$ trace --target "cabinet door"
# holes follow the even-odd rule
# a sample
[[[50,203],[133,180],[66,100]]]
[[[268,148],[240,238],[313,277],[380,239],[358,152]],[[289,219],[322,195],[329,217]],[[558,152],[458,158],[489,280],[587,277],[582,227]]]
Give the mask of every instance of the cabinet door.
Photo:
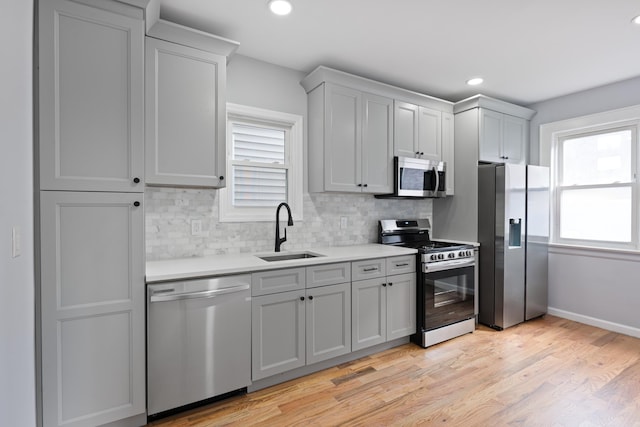
[[[408,273],[400,275],[390,276],[387,279],[386,299],[387,321],[387,340],[391,340],[410,335],[416,332],[416,273]]]
[[[343,87],[326,83],[325,118],[324,174],[324,191],[357,192],[362,192],[361,151],[361,141],[362,99],[361,92]]]
[[[363,98],[364,112],[362,126],[362,172],[363,192],[372,193],[391,193],[393,189],[393,100],[388,98],[364,93]]]
[[[145,413],[145,329],[144,246],[144,219],[142,206],[135,206],[135,202],[141,202],[141,193],[41,192],[41,269],[40,273],[43,413],[43,426],[80,426],[99,425]]]
[[[141,20],[65,0],[39,1],[39,130],[40,188],[44,190],[63,190],[139,192],[143,191],[144,100],[143,96],[144,24]]]
[[[454,127],[454,115],[451,113],[446,113],[442,112],[442,159],[446,164],[446,182],[445,184],[447,196],[454,195],[455,191],[455,150]]]
[[[150,184],[213,187],[224,187],[226,123],[226,108],[224,92],[226,77],[226,57],[148,37],[146,41],[146,78],[145,85],[146,107],[146,133],[145,137],[146,181]]]
[[[502,151],[503,161],[507,163],[520,164],[525,164],[526,162],[527,139],[528,131],[528,120],[517,117],[504,114],[503,117],[503,140]]]
[[[418,144],[419,122],[419,108],[417,105],[399,101],[396,101],[394,105],[394,156],[401,156],[413,158],[419,156]]]
[[[387,333],[386,294],[386,282],[384,277],[380,278],[352,282],[352,351],[355,351],[385,342]]]
[[[306,363],[311,364],[349,353],[351,349],[351,283],[344,283],[335,285],[325,286],[311,289],[307,289],[306,304]]]
[[[418,124],[418,131],[417,150],[420,158],[438,161],[442,161],[442,151],[441,128],[442,112],[423,107],[419,107]]]
[[[484,109],[480,109],[480,130],[479,153],[479,161],[504,163],[503,155],[501,150],[502,144],[502,132],[503,114]]]
[[[303,366],[305,362],[305,291],[291,291],[252,298],[252,380],[257,380]]]

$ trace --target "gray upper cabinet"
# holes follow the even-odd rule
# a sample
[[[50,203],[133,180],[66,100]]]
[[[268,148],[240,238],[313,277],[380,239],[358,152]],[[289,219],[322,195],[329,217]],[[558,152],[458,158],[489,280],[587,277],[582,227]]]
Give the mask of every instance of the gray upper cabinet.
[[[144,23],[141,10],[120,5],[114,10],[131,12],[127,15],[108,10],[112,2],[105,2],[100,9],[67,0],[39,1],[38,73],[39,91],[39,127],[38,140],[40,168],[40,190],[68,190],[142,192],[144,185],[143,135],[144,131],[143,117],[144,113],[143,76]]]
[[[43,426],[95,426],[131,417],[145,413],[145,361],[144,220],[141,194],[123,193],[42,191],[41,196],[41,261],[40,282],[41,306],[42,410]]]
[[[525,164],[527,161],[529,121],[536,112],[530,109],[481,95],[477,95],[455,104],[454,109],[456,116],[456,132],[460,131],[461,136],[465,135],[460,139],[461,147],[456,162],[463,164],[477,164],[477,162],[508,163]],[[473,150],[462,149],[462,145]]]
[[[146,37],[146,65],[145,81],[146,111],[145,157],[146,183],[150,185],[169,185],[219,188],[225,185],[226,102],[225,97],[226,73],[226,57],[179,44]]]
[[[392,191],[392,135],[393,123],[392,110],[393,100],[331,83],[324,83],[309,94],[309,191],[325,191],[387,194]]]
[[[525,119],[481,108],[479,113],[480,115],[480,121],[479,160],[488,162],[499,163],[503,163],[526,164],[526,158],[528,127],[528,121]]]
[[[449,102],[321,66],[305,77],[301,82],[308,95],[309,188],[310,192],[340,192],[386,194],[393,192],[393,155],[426,158],[441,161],[446,153],[453,169],[453,148],[444,146],[452,132],[445,134],[443,114],[451,114],[454,106]]]
[[[414,104],[400,101],[395,101],[394,106],[394,156],[413,157],[439,161],[442,160],[442,112]]]

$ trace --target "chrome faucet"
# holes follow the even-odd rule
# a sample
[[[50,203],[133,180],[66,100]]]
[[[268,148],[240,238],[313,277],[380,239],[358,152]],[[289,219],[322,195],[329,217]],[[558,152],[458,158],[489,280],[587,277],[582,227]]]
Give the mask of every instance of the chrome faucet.
[[[280,252],[280,248],[281,244],[287,240],[286,230],[286,226],[284,229],[284,237],[280,239],[280,234],[279,230],[280,226],[279,221],[279,214],[280,210],[283,206],[287,209],[288,215],[288,219],[287,226],[294,226],[290,207],[287,203],[283,202],[278,205],[276,212],[276,220],[275,243],[275,252]]]

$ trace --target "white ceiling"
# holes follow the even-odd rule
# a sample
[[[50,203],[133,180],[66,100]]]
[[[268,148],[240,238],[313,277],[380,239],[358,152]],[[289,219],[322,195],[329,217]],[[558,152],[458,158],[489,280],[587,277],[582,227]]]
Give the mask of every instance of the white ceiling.
[[[161,18],[208,32],[240,42],[237,53],[307,73],[320,64],[452,101],[480,93],[525,105],[640,75],[640,25],[630,24],[631,19],[640,13],[640,0],[292,0],[294,10],[288,17],[278,17],[268,12],[267,0],[161,0]],[[484,77],[485,83],[478,87],[469,87],[464,82],[475,75]]]

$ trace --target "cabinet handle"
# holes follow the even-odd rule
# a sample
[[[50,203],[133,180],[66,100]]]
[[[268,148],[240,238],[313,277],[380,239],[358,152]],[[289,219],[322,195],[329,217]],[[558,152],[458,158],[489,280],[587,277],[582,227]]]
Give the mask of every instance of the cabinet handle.
[[[140,178],[136,177],[134,177],[133,180],[133,182],[137,184],[138,183],[140,183]]]
[[[132,204],[136,207],[139,207],[140,206],[140,202],[139,201],[136,201]]]
[[[305,297],[303,296],[301,296],[300,299],[300,301],[304,301]]]
[[[308,300],[313,300],[313,296],[310,295],[308,298],[310,299]]]
[[[359,187],[362,187],[362,184],[360,183],[356,185]]]
[[[364,184],[363,187],[368,187],[368,184]]]
[[[424,156],[424,152],[420,152],[421,157],[423,154]]]
[[[378,269],[377,267],[373,267],[371,268],[364,268],[363,270],[364,272],[377,271]]]
[[[409,263],[404,263],[400,264],[395,264],[395,267],[404,267],[409,265]]]
[[[219,176],[219,180],[221,181],[224,180],[224,176]]]
[[[389,282],[388,285],[391,286],[394,284],[391,282]]]
[[[385,283],[383,283],[382,286],[385,287],[388,285]]]
[[[420,152],[416,151],[415,154],[416,155],[420,155]]]

